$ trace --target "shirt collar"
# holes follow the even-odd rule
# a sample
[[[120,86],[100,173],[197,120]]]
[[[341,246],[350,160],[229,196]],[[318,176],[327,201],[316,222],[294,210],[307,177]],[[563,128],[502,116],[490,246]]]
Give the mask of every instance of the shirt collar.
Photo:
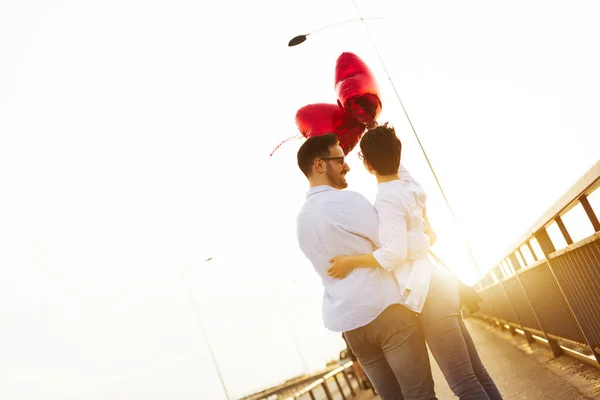
[[[307,198],[315,194],[327,191],[333,191],[333,190],[337,191],[338,189],[328,185],[320,185],[318,186],[312,187],[306,194]]]

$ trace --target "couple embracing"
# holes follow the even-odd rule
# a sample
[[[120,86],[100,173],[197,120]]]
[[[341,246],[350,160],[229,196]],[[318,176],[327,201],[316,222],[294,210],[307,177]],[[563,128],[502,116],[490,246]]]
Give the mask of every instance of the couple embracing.
[[[297,234],[300,247],[321,278],[324,287],[322,313],[325,327],[333,332],[341,332],[381,398],[399,400],[436,399],[426,342],[454,394],[462,400],[501,400],[500,393],[484,367],[460,314],[459,294],[456,280],[437,267],[428,257],[429,246],[436,240],[427,218],[425,193],[401,163],[401,143],[392,127],[385,124],[366,131],[360,142],[360,156],[366,169],[378,180],[378,191],[374,205],[358,193],[347,190],[346,174],[350,171],[336,135],[332,133],[308,138],[298,151],[298,165],[309,181],[310,187],[304,204],[297,218]]]

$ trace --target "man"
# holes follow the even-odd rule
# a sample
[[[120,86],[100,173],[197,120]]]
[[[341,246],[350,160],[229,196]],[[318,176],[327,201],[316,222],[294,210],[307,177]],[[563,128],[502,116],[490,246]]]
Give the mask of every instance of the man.
[[[321,278],[324,288],[322,311],[325,327],[333,332],[343,332],[348,343],[382,399],[424,399],[429,400],[436,399],[427,350],[419,325],[416,314],[401,305],[399,286],[391,273],[382,268],[359,268],[354,270],[343,280],[334,279],[327,274],[331,258],[339,254],[355,255],[371,252],[378,247],[378,218],[374,207],[361,195],[355,192],[341,190],[348,186],[345,177],[349,169],[336,135],[328,134],[308,138],[298,151],[298,165],[309,181],[310,187],[306,201],[297,218],[297,234],[300,247]],[[416,252],[414,243],[421,243],[416,238],[409,241],[409,255]]]
[[[347,341],[344,335],[342,333],[342,338],[345,342],[346,346],[346,350],[353,364],[352,367],[355,377],[358,382],[360,389],[364,390],[371,389],[373,390],[374,394],[376,394],[375,390],[365,373],[363,369],[360,365],[355,355],[352,350],[349,346]]]

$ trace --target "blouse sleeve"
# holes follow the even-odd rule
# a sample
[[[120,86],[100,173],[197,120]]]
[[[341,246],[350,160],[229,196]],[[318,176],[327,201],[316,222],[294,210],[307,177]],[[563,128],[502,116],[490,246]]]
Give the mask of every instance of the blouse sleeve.
[[[379,216],[379,234],[380,248],[372,254],[382,267],[390,271],[400,265],[407,257],[408,252],[407,225],[407,219],[409,214],[409,210],[406,203],[395,201],[384,197],[377,200],[375,206]]]

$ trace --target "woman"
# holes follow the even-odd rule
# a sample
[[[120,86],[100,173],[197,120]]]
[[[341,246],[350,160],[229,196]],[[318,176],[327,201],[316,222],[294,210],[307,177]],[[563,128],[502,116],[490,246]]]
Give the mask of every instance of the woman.
[[[414,260],[407,260],[407,233],[423,232],[434,242],[435,236],[428,222],[425,209],[426,195],[422,188],[400,164],[401,144],[393,128],[386,124],[367,131],[361,140],[360,144],[363,161],[367,170],[375,176],[379,184],[375,206],[380,218],[379,235],[381,247],[373,253],[354,256],[341,255],[334,258],[328,273],[335,278],[343,278],[355,268],[362,267],[375,268],[382,267],[393,272],[399,284],[403,305],[418,313],[423,334],[452,391],[462,400],[501,400],[502,396],[483,365],[460,314],[460,305],[457,281],[436,267],[426,253]]]

